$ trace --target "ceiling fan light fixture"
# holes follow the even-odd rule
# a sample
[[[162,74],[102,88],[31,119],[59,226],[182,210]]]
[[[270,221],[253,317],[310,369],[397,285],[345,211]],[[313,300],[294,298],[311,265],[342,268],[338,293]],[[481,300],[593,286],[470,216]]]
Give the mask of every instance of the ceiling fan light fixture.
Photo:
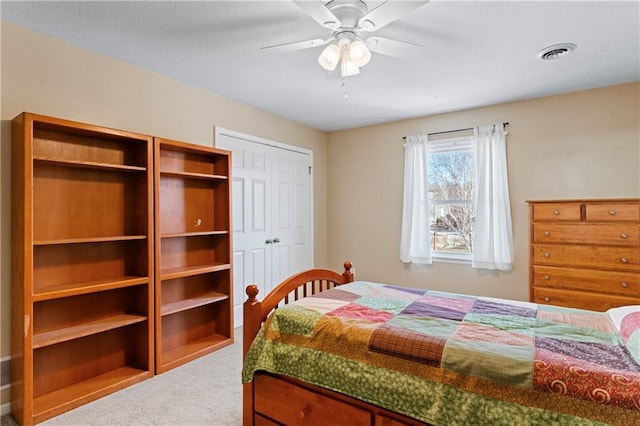
[[[352,61],[342,61],[341,66],[341,75],[342,77],[346,77],[355,75],[359,74],[359,67],[355,65]]]
[[[341,76],[346,77],[355,75],[359,74],[359,67],[354,62],[351,58],[350,52],[348,48],[344,48],[341,63]]]
[[[369,62],[371,58],[371,54],[369,50],[365,44],[360,40],[354,40],[349,46],[350,57],[353,62],[356,66],[361,67],[365,65]]]
[[[340,59],[341,55],[341,51],[340,47],[333,43],[331,43],[323,50],[318,59],[319,64],[325,69],[329,71],[333,71],[336,67]]]

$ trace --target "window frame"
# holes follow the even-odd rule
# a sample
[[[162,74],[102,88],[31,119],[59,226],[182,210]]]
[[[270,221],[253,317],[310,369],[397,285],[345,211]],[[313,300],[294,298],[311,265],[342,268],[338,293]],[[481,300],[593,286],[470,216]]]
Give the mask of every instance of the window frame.
[[[458,151],[470,151],[473,155],[473,135],[437,139],[427,141],[428,147],[428,153],[429,157],[426,161],[430,162],[430,156],[433,154]],[[436,251],[432,246],[431,256],[433,262],[471,264],[472,262],[472,250],[468,253],[459,253]],[[474,205],[474,196],[471,199],[449,200],[438,201],[437,204],[469,204]],[[429,179],[431,168],[427,166],[427,189],[429,186]],[[429,195],[430,210],[435,206],[433,198]],[[475,185],[476,174],[474,169],[474,183]],[[433,236],[430,231],[430,238]]]

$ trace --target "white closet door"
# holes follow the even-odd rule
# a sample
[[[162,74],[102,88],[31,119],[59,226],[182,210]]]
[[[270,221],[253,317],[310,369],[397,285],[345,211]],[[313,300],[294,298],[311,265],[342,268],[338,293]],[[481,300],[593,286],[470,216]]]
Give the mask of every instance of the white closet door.
[[[275,285],[294,273],[311,267],[310,211],[309,164],[308,155],[282,149],[274,149],[272,153],[273,174],[272,181],[273,206],[272,211],[272,285]]]
[[[242,305],[246,299],[245,289],[248,284],[256,284],[260,290],[259,297],[263,297],[276,285],[286,277],[312,266],[311,191],[310,154],[266,144],[257,139],[231,132],[216,132],[216,147],[232,151],[232,187],[234,294],[234,320],[236,327],[242,324]]]
[[[272,201],[270,175],[267,158],[268,154],[268,147],[241,139],[234,139],[231,146],[221,146],[229,150],[232,146],[232,208],[233,242],[234,324],[242,324],[242,303],[246,300],[245,289],[247,284],[252,283],[258,285],[261,296],[269,292],[271,275],[271,249],[265,242],[271,238],[271,205]]]

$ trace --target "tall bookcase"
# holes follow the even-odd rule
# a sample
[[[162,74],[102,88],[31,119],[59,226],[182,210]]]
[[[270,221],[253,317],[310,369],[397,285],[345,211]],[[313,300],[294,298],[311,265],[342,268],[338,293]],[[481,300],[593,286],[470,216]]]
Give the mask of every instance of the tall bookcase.
[[[154,144],[155,228],[155,278],[156,370],[160,373],[233,343],[233,318],[231,258],[230,177],[230,152],[156,137]]]
[[[154,372],[153,260],[152,183],[153,137],[28,113],[23,113],[12,120],[12,390],[12,414],[23,426],[36,423],[152,376]]]

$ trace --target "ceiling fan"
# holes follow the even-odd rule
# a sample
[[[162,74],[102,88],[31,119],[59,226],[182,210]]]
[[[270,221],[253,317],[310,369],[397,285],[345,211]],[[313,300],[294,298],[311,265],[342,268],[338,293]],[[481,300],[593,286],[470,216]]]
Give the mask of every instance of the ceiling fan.
[[[313,39],[264,47],[261,49],[270,49],[282,51],[291,51],[328,45],[319,56],[318,61],[323,68],[329,71],[334,71],[340,62],[340,76],[345,77],[358,74],[361,67],[367,64],[371,58],[371,52],[392,56],[405,56],[422,47],[419,45],[377,36],[361,37],[361,33],[370,33],[376,31],[429,1],[416,0],[398,1],[386,0],[371,10],[365,1],[359,0],[332,0],[326,3],[320,0],[293,0],[300,8],[322,26],[331,31],[331,36],[325,39]]]

